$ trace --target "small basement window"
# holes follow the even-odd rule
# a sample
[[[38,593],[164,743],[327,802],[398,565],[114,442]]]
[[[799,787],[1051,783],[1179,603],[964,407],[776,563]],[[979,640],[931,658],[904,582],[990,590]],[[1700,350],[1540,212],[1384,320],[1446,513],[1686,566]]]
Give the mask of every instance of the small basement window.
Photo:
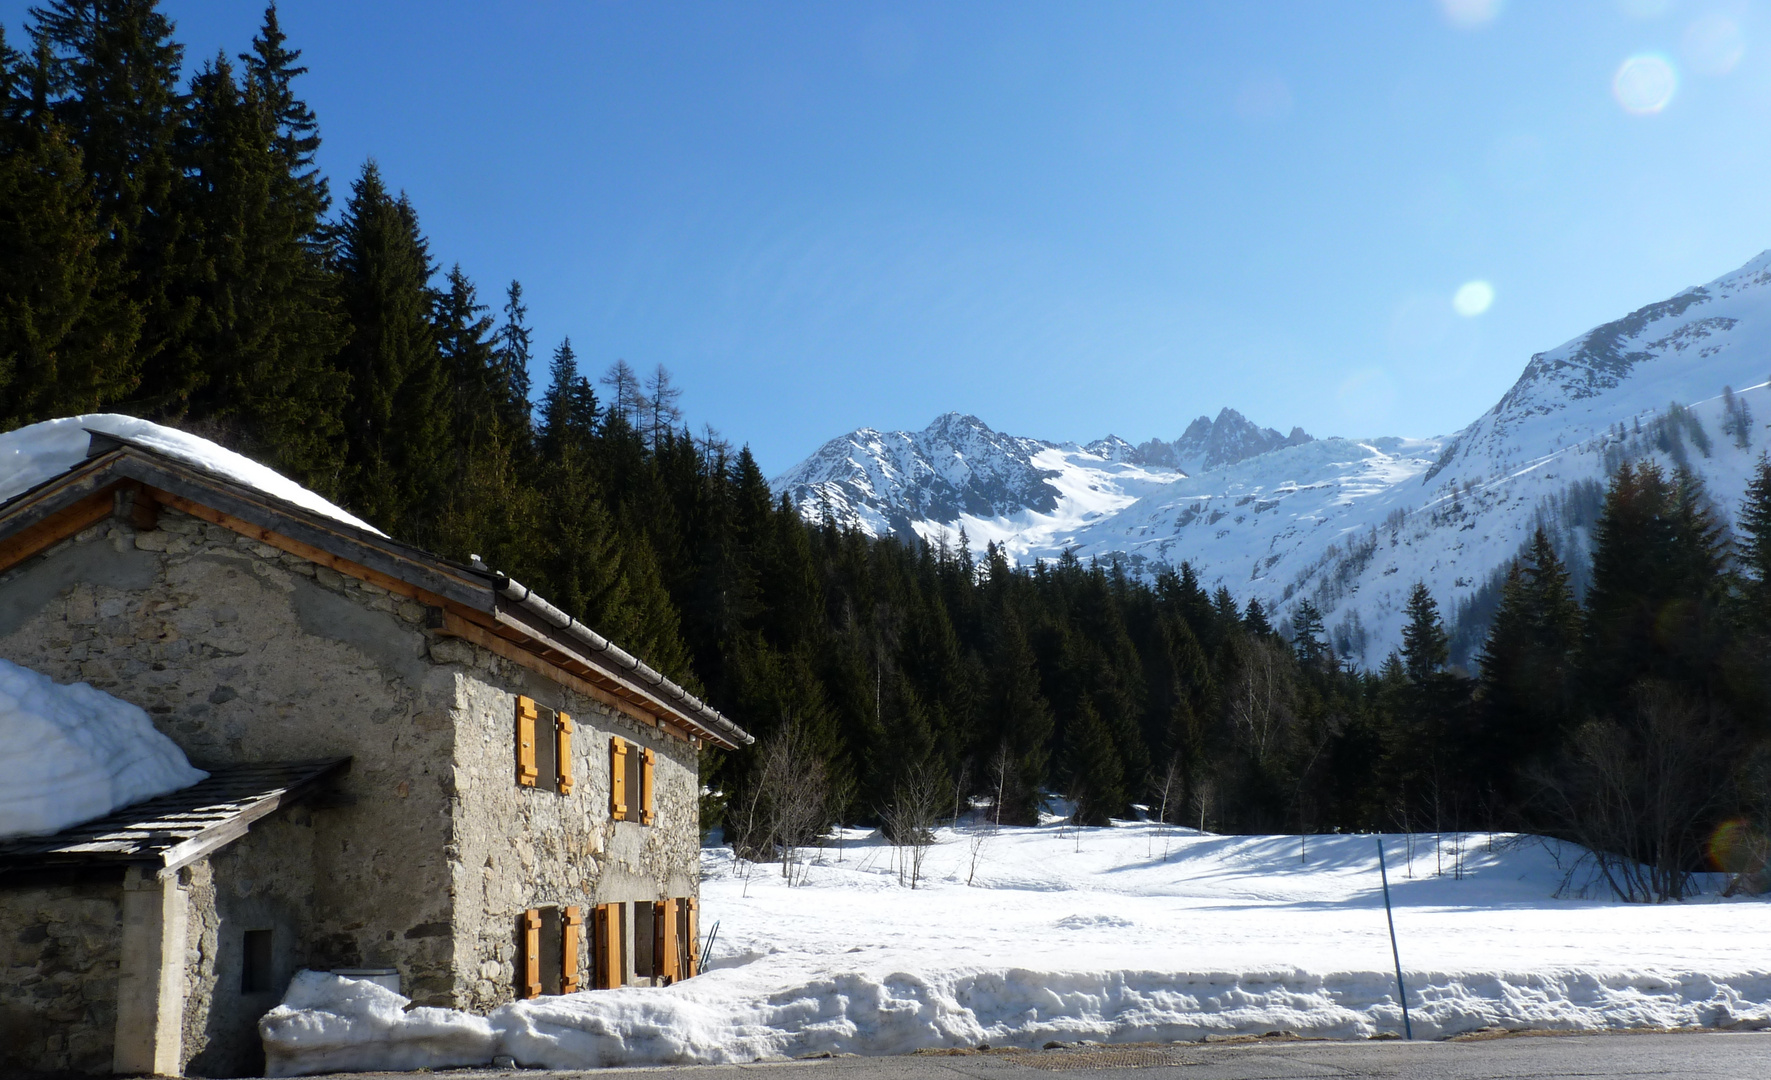
[[[241,992],[247,994],[274,992],[276,988],[274,967],[273,932],[269,929],[246,930],[243,934]]]

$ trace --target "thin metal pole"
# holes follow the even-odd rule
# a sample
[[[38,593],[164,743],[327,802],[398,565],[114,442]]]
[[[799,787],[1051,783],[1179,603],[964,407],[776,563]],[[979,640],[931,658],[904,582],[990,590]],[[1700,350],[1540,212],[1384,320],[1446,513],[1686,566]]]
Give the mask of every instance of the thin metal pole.
[[[1395,972],[1401,1006],[1406,1038],[1412,1041],[1412,1031],[1406,998],[1406,992],[1399,957],[1388,883],[1382,832],[1376,835],[1385,906],[1395,968]]]

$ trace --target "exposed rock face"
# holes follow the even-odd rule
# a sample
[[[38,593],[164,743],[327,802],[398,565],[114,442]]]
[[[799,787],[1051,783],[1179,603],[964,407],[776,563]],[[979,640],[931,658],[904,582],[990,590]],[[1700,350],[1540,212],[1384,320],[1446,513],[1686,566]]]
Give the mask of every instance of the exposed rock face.
[[[827,510],[838,525],[859,527],[870,535],[926,536],[936,528],[985,519],[1085,518],[1100,511],[1072,506],[1077,490],[1145,492],[1188,473],[1222,467],[1277,449],[1312,441],[1299,427],[1289,435],[1255,425],[1228,407],[1214,420],[1201,416],[1174,442],[1153,439],[1137,446],[1113,434],[1082,446],[1013,436],[995,431],[974,415],[944,413],[921,432],[859,430],[832,440],[772,483],[774,491],[789,494],[810,520],[819,520]]]
[[[1288,436],[1275,429],[1259,427],[1233,409],[1226,407],[1214,419],[1201,415],[1190,424],[1180,437],[1171,443],[1152,438],[1136,447],[1133,460],[1140,464],[1165,466],[1178,469],[1190,475],[1228,466],[1280,448],[1308,443],[1313,439],[1299,427],[1293,427]]]
[[[975,416],[947,412],[920,432],[880,432],[868,427],[831,440],[806,460],[774,481],[774,490],[788,493],[812,518],[821,515],[826,505],[839,523],[857,523],[875,536],[891,532],[912,536],[912,521],[956,522],[963,514],[981,517],[1008,516],[1024,509],[1047,514],[1057,507],[1057,491],[1045,482],[1058,473],[1035,464],[1033,457],[1055,444],[997,433]]]

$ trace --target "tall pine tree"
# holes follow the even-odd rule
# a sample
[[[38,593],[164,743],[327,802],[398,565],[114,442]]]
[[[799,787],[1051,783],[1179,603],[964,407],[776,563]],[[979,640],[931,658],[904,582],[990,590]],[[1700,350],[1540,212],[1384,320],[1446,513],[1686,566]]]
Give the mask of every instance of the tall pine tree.
[[[199,303],[181,284],[197,273],[181,209],[184,172],[175,147],[185,100],[178,87],[183,47],[172,39],[173,24],[158,8],[157,0],[55,0],[31,11],[35,32],[48,46],[53,107],[93,181],[105,258],[118,264],[121,284],[144,318],[136,349],[142,377],[133,394],[133,408],[165,416],[183,415],[189,396],[204,380],[204,359],[184,338]]]
[[[312,205],[291,196],[299,187],[275,146],[276,130],[266,122],[270,112],[258,100],[261,83],[249,80],[242,87],[225,57],[218,57],[192,80],[190,119],[182,134],[179,157],[188,164],[185,211],[198,270],[174,287],[195,305],[195,316],[181,336],[181,345],[202,360],[206,378],[189,394],[189,415],[227,432],[229,442],[326,493],[337,492],[344,459],[343,418],[345,384],[332,361],[347,333],[329,276],[310,242],[317,228]]]
[[[346,487],[350,504],[359,513],[395,534],[421,543],[430,517],[438,510],[452,455],[447,379],[431,320],[433,267],[413,209],[404,198],[396,200],[386,190],[377,167],[369,161],[355,182],[340,225],[337,269],[352,333],[341,355],[351,394],[344,414],[348,454]]]
[[[0,387],[0,429],[73,413],[97,410],[127,395],[136,384],[135,346],[141,322],[138,310],[123,293],[118,253],[102,236],[98,204],[80,152],[48,106],[49,61],[46,45],[39,45],[37,64],[27,65],[0,35],[0,253]]]

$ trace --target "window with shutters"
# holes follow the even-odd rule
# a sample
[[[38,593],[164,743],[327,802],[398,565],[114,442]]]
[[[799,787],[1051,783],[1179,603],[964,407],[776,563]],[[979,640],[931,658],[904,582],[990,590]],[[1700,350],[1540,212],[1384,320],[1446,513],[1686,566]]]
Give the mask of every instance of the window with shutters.
[[[610,743],[610,768],[611,782],[610,813],[614,821],[635,821],[643,825],[652,825],[655,819],[654,782],[656,756],[653,750],[630,743],[619,737],[612,737]]]
[[[593,907],[593,972],[592,987],[596,989],[611,989],[625,984],[625,962],[623,945],[626,939],[626,903],[607,903]]]
[[[517,995],[525,1000],[539,996],[573,993],[582,988],[581,959],[584,920],[581,908],[576,906],[545,906],[525,910],[518,920]]]
[[[517,784],[570,796],[574,786],[572,744],[573,722],[570,715],[538,705],[531,697],[519,696],[516,703],[515,739]]]

